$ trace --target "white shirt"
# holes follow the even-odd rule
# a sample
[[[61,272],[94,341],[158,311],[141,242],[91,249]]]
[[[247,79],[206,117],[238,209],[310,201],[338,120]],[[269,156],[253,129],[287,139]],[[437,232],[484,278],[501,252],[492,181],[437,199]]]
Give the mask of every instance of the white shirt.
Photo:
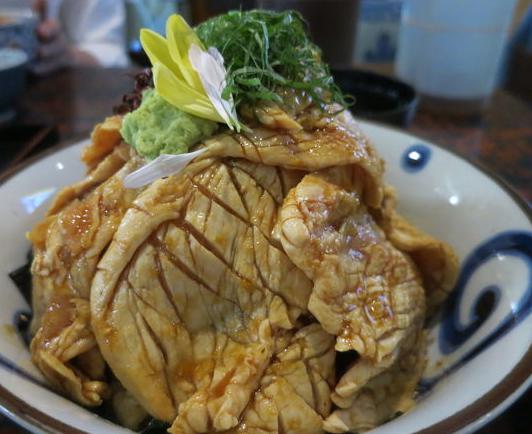
[[[48,18],[57,18],[61,22],[66,36],[71,44],[95,57],[103,67],[116,67],[125,66],[129,63],[126,51],[126,18],[124,2],[120,0],[48,0],[49,6]]]

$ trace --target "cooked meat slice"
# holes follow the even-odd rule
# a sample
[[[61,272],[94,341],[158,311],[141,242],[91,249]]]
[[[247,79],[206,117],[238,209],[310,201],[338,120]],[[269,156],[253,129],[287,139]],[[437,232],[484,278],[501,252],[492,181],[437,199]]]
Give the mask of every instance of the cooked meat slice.
[[[273,362],[266,371],[259,387],[244,414],[240,426],[233,432],[238,433],[277,433],[281,432],[293,434],[323,433],[322,422],[330,414],[330,389],[334,381],[334,364],[335,360],[334,337],[324,332],[320,325],[315,323],[304,327],[294,334],[287,347],[278,352],[273,358]]]
[[[334,337],[324,331],[320,325],[315,322],[296,331],[289,342],[287,347],[277,352],[274,357],[272,365],[268,368],[265,381],[268,382],[268,375],[275,377],[283,377],[294,390],[307,404],[321,416],[326,417],[330,412],[330,388],[334,385],[335,375],[334,362],[335,364]]]
[[[342,124],[334,121],[330,118],[321,117],[311,122],[306,122],[305,129],[297,131],[281,132],[263,128],[256,128],[252,132],[239,134],[221,134],[205,142],[209,148],[203,157],[239,157],[257,163],[289,169],[311,171],[319,170],[339,166],[357,166],[363,169],[361,173],[364,187],[363,195],[366,205],[377,207],[381,204],[382,196],[382,182],[383,164],[368,140],[359,129],[348,129]]]
[[[29,237],[34,245],[34,260],[32,265],[33,283],[34,317],[32,329],[36,330],[39,324],[42,311],[50,305],[50,300],[56,296],[64,289],[64,293],[88,300],[91,281],[100,255],[111,239],[126,210],[136,195],[137,191],[123,189],[122,179],[135,168],[137,163],[130,161],[112,176],[96,188],[73,200],[58,213],[46,219],[47,225],[45,232],[41,230],[33,239],[33,231]]]
[[[386,186],[382,208],[375,210],[376,222],[381,226],[390,242],[398,249],[409,254],[417,266],[421,274],[427,298],[427,306],[432,313],[450,293],[456,282],[459,270],[459,262],[457,256],[449,245],[423,232],[412,225],[396,212],[396,194],[392,187]]]
[[[98,266],[91,291],[92,325],[103,356],[126,389],[156,418],[174,422],[172,429],[176,433],[224,431],[236,426],[272,357],[275,337],[285,329],[293,328],[300,314],[305,311],[313,284],[289,259],[272,235],[285,183],[292,175],[281,176],[281,171],[275,168],[234,161],[204,160],[193,164],[180,174],[154,183],[139,196],[122,221],[109,248]]]
[[[225,262],[233,264],[236,272],[243,277],[253,282],[257,282],[283,299],[295,316],[306,309],[312,284],[305,276],[288,258],[280,245],[271,235],[277,220],[278,207],[282,204],[284,181],[290,174],[284,176],[272,167],[243,162],[230,162],[224,165],[214,165],[193,177],[191,182],[202,192],[192,197],[184,223],[188,230],[194,231],[220,255]],[[229,227],[227,231],[220,230],[220,223],[236,212],[240,218],[234,219],[234,230]],[[208,208],[210,221],[204,220],[204,212]]]
[[[224,431],[232,428],[238,425],[242,413],[247,406],[260,381],[273,353],[273,342],[269,324],[266,319],[260,325],[258,330],[249,329],[248,334],[258,336],[258,342],[249,341],[245,343],[235,342],[224,333],[218,333],[218,341],[213,351],[210,355],[214,370],[201,380],[204,384],[186,401],[179,405],[179,412],[169,431],[174,434],[201,433]]]
[[[33,283],[33,313],[32,330],[34,334],[31,344],[31,350],[33,361],[56,388],[84,405],[92,406],[101,404],[106,388],[104,377],[105,364],[96,346],[96,342],[91,330],[88,300],[90,287],[100,256],[109,243],[122,217],[136,195],[135,190],[124,190],[121,180],[136,167],[136,162],[130,161],[103,183],[66,205],[55,215],[49,215],[45,221],[46,230],[41,224],[30,236],[34,244],[34,260],[32,265]]]
[[[313,280],[314,285],[308,308],[328,333],[337,335],[336,350],[341,351],[356,350],[361,356],[377,363],[389,364],[388,358],[393,357],[412,327],[424,314],[424,292],[415,268],[409,259],[390,244],[367,211],[356,190],[348,191],[318,175],[306,175],[298,185],[289,192],[280,211],[279,221],[282,245],[291,260]]]
[[[260,103],[254,108],[253,113],[254,115],[261,124],[273,130],[297,131],[304,128],[291,116],[276,104],[272,102],[265,101],[265,102]]]
[[[459,261],[451,246],[425,233],[412,225],[396,212],[396,197],[395,190],[390,186],[385,186],[382,204],[378,207],[369,208],[377,223],[384,231],[388,240],[398,249],[409,254],[417,266],[421,274],[424,287],[426,291],[427,306],[429,310],[429,314],[435,310],[453,289],[459,272]],[[359,131],[359,126],[349,111],[345,110],[337,116],[337,121],[351,131]]]
[[[393,363],[390,357],[387,364],[383,363],[377,364],[373,361],[369,359],[359,357],[355,362],[351,364],[345,374],[340,378],[331,395],[331,399],[335,405],[341,408],[347,408],[351,406],[359,391],[374,377],[381,373]]]
[[[82,197],[115,174],[126,162],[129,158],[129,151],[125,145],[118,147],[109,155],[92,171],[82,180],[61,189],[54,198],[52,203],[49,208],[44,219],[36,224],[27,237],[32,244],[34,249],[44,249],[49,226],[56,220],[56,215],[66,206],[74,200]]]
[[[84,405],[93,406],[101,404],[103,398],[107,393],[107,385],[104,380],[104,372],[105,364],[98,354],[91,353],[96,347],[96,342],[90,328],[90,314],[88,301],[80,299],[71,299],[56,297],[51,303],[43,316],[41,325],[31,343],[32,360],[55,389],[69,396]],[[86,353],[92,360],[85,360],[80,367],[80,362]]]
[[[335,410],[326,420],[324,424],[325,430],[332,433],[355,432],[370,430],[400,414],[409,410],[414,404],[415,389],[421,377],[425,366],[426,338],[420,324],[405,342],[400,355],[392,367],[371,379],[358,393],[354,395],[349,408]]]
[[[120,425],[124,426],[132,430],[138,430],[141,425],[149,416],[147,412],[142,407],[134,397],[126,390],[123,387],[117,380],[111,383],[111,390],[112,396],[111,401],[112,409]]]
[[[316,411],[312,409],[283,376],[273,376],[267,375],[264,379],[260,389],[255,393],[253,401],[245,416],[242,424],[234,433],[268,433],[275,434],[279,433],[296,434],[323,434],[323,420]],[[301,370],[296,374],[303,374]]]
[[[120,133],[120,129],[122,124],[122,116],[112,116],[107,118],[101,123],[96,125],[91,135],[91,144],[83,149],[81,159],[87,166],[89,170],[96,166],[121,143],[122,137]]]
[[[115,174],[130,158],[130,151],[128,146],[124,144],[114,148],[113,152],[107,156],[82,180],[66,187],[59,191],[47,212],[47,216],[54,215],[59,212],[74,199],[79,198],[86,194]]]

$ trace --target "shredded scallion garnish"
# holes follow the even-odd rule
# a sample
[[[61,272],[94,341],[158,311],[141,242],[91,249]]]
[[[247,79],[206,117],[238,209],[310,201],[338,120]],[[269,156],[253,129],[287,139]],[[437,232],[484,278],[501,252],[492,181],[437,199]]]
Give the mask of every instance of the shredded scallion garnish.
[[[196,30],[199,37],[207,47],[212,46],[218,48],[224,58],[227,72],[227,83],[222,95],[225,99],[231,94],[237,106],[243,103],[253,104],[262,100],[272,101],[283,104],[281,95],[283,89],[293,89],[303,92],[310,96],[315,104],[323,108],[326,104],[337,103],[345,107],[347,105],[345,97],[335,83],[328,67],[321,59],[321,51],[308,37],[305,23],[300,14],[294,11],[277,12],[261,10],[233,11],[213,18],[199,25]]]

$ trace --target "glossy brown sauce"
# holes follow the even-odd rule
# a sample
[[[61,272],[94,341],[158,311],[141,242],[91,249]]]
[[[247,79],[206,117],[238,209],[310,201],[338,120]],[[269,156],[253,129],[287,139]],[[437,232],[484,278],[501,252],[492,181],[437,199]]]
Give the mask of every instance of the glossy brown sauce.
[[[42,338],[40,341],[45,347],[49,340],[59,335],[59,333],[71,324],[73,320],[75,306],[71,301],[69,296],[60,294],[55,294],[47,308],[42,318],[42,325],[40,330],[42,331]]]

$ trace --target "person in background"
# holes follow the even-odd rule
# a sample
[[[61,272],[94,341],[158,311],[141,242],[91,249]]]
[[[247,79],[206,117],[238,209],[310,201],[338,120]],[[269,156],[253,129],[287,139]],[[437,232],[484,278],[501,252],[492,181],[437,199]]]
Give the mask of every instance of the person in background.
[[[39,45],[36,61],[33,67],[33,73],[40,75],[45,75],[64,67],[80,65],[110,67],[122,67],[128,65],[128,59],[126,51],[125,36],[126,17],[124,2],[119,0],[37,0],[32,4],[40,20],[36,29]]]

